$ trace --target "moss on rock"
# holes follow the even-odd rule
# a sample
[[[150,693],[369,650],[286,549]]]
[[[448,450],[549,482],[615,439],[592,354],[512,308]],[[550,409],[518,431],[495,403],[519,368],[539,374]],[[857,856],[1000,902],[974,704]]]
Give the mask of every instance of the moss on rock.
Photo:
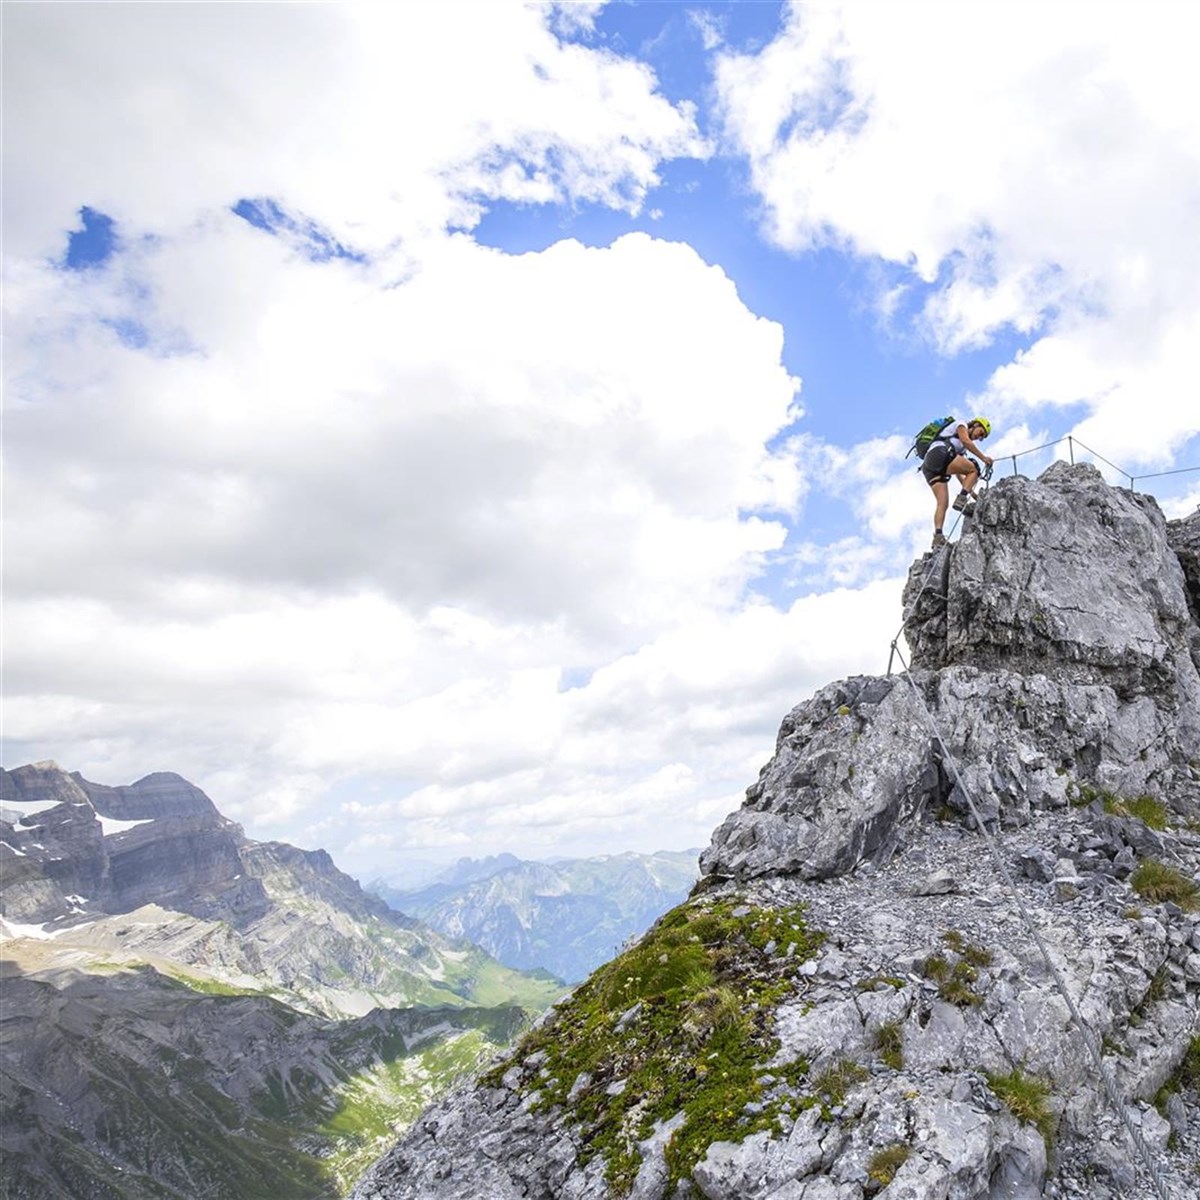
[[[794,986],[795,969],[821,946],[825,934],[807,927],[801,906],[772,910],[729,900],[697,899],[671,910],[635,945],[597,971],[519,1046],[516,1061],[538,1064],[521,1086],[525,1092],[536,1091],[535,1108],[563,1108],[579,1139],[582,1162],[602,1154],[610,1187],[618,1195],[628,1192],[642,1162],[638,1146],[658,1124],[682,1112],[685,1117],[664,1148],[671,1182],[687,1177],[714,1141],[739,1141],[761,1130],[777,1130],[789,1092],[808,1070],[804,1062],[766,1068],[781,1045],[773,1031],[775,1009]],[[497,1066],[484,1081],[498,1087],[511,1062]]]

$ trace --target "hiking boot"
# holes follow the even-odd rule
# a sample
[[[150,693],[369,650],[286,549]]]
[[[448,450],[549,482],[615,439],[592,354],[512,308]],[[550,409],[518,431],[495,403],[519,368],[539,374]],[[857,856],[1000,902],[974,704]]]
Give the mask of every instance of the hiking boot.
[[[955,511],[964,512],[970,511],[968,505],[973,506],[974,498],[967,491],[961,491],[953,502],[952,507]]]
[[[947,540],[942,530],[936,530],[933,536],[932,546],[933,550],[939,548],[947,544]]]

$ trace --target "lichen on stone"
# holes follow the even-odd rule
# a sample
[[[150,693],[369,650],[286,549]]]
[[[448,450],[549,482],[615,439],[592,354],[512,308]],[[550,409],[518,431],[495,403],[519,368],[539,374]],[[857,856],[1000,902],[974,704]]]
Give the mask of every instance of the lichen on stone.
[[[685,1117],[664,1147],[671,1181],[686,1177],[714,1141],[739,1141],[760,1130],[774,1131],[808,1065],[804,1061],[766,1068],[780,1047],[772,1029],[774,1008],[794,987],[795,969],[821,946],[825,935],[807,926],[802,908],[764,909],[726,898],[718,901],[694,900],[667,913],[639,943],[599,970],[520,1044],[514,1060],[536,1064],[519,1085],[532,1096],[534,1110],[564,1109],[580,1145],[580,1162],[604,1155],[607,1181],[615,1194],[627,1193],[642,1162],[639,1146],[660,1123],[681,1112]],[[496,1066],[484,1082],[497,1087],[511,1069],[512,1059]]]

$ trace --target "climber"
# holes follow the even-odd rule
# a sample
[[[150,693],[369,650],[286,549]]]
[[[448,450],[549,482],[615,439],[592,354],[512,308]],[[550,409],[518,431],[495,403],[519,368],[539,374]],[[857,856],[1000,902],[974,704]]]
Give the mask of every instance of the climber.
[[[934,492],[936,504],[935,509],[933,544],[934,549],[946,544],[943,525],[949,503],[949,480],[951,475],[957,476],[962,488],[952,507],[966,516],[971,516],[976,498],[974,489],[979,477],[979,465],[967,455],[967,451],[974,453],[990,467],[994,461],[978,447],[976,441],[989,437],[991,430],[990,421],[984,417],[975,417],[964,423],[952,418],[938,433],[923,458],[922,473]]]

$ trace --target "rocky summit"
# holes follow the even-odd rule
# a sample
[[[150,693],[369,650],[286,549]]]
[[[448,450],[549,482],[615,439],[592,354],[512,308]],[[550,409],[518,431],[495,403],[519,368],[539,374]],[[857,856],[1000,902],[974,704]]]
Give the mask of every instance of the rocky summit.
[[[1152,498],[1109,487],[1093,467],[1056,464],[1035,481],[1013,476],[987,491],[959,542],[925,555],[910,570],[893,674],[831,683],[785,716],[773,757],[702,856],[700,884],[635,945],[591,975],[504,1059],[426,1112],[355,1188],[354,1200],[556,1200],[630,1196],[642,1200],[1031,1200],[1035,1197],[1194,1197],[1200,1191],[1200,515],[1167,523]]]

